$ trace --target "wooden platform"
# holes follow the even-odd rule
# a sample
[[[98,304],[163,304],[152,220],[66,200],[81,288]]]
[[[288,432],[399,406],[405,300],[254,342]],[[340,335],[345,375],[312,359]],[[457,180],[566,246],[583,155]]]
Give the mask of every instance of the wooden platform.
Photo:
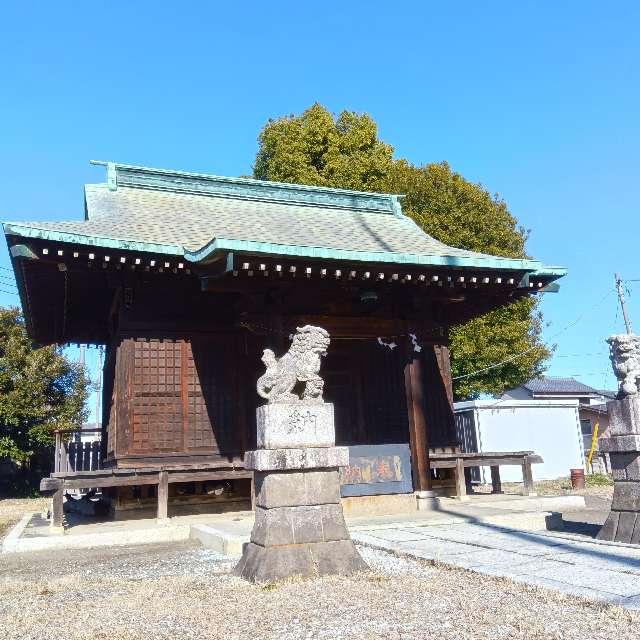
[[[531,465],[543,462],[543,458],[532,451],[520,451],[518,452],[496,452],[474,453],[451,452],[445,453],[430,453],[430,468],[435,469],[454,469],[456,489],[456,496],[462,500],[467,499],[467,483],[465,477],[464,469],[472,467],[489,466],[491,470],[492,486],[492,493],[502,493],[502,488],[499,467],[503,465],[512,465],[521,466],[523,477],[523,496],[535,495]]]
[[[219,464],[183,465],[169,467],[113,468],[90,471],[57,472],[41,480],[40,491],[53,494],[52,527],[61,527],[63,522],[63,503],[65,491],[71,489],[101,488],[152,485],[157,485],[157,518],[162,519],[167,518],[169,493],[168,488],[169,483],[196,482],[218,480],[253,479],[253,473],[242,468],[224,467]]]

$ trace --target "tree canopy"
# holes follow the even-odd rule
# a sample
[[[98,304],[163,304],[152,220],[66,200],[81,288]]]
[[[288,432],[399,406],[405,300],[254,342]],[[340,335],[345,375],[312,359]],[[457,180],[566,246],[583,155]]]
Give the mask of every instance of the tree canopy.
[[[83,368],[65,357],[60,347],[52,346],[34,348],[27,333],[22,315],[17,308],[0,308],[0,458],[7,457],[18,464],[25,465],[40,451],[53,443],[55,429],[78,428],[86,418],[85,402],[88,394],[88,382]]]
[[[444,162],[416,166],[403,159],[394,159],[392,146],[379,139],[376,122],[368,115],[345,111],[336,117],[320,104],[315,104],[300,115],[293,115],[268,121],[259,136],[259,147],[254,167],[254,176],[259,179],[361,190],[404,194],[403,211],[414,219],[428,234],[449,245],[506,257],[525,258],[527,231],[521,228],[503,200],[491,194],[481,185],[468,181]],[[541,373],[550,352],[541,340],[542,319],[535,300],[527,298],[487,314],[453,330],[451,334],[451,354],[456,398],[472,398],[484,394],[496,395]],[[525,351],[525,355],[506,364],[477,375],[466,376]]]

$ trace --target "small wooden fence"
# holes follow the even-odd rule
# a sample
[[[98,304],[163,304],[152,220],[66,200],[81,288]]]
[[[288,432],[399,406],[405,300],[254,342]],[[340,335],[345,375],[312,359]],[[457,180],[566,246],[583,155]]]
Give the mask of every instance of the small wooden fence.
[[[101,469],[101,429],[89,429],[87,430],[59,430],[55,432],[54,473],[76,471],[93,471]],[[83,442],[79,438],[91,435],[97,438],[93,440]]]

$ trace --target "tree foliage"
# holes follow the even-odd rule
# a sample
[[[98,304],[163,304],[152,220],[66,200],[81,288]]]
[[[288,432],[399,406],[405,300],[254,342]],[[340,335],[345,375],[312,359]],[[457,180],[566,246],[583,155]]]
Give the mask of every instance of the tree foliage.
[[[446,162],[415,166],[405,160],[393,159],[393,147],[379,139],[376,122],[368,115],[344,111],[336,118],[323,106],[316,103],[299,116],[293,115],[269,121],[260,134],[254,176],[258,179],[362,190],[405,194],[403,208],[428,234],[449,245],[500,256],[518,258],[526,257],[525,247],[527,232],[521,228],[503,200],[454,172]],[[484,393],[496,395],[539,374],[549,353],[541,338],[542,320],[534,299],[522,299],[510,305],[489,313],[453,330],[451,336],[452,369],[455,380],[454,390],[457,398],[474,398]],[[461,377],[505,360],[525,351],[525,355],[481,374]]]
[[[79,427],[86,418],[85,402],[88,394],[88,382],[83,368],[67,359],[58,346],[34,348],[27,334],[23,318],[19,310],[14,308],[0,308],[0,458],[7,457],[22,466],[41,450],[54,442],[54,430]]]

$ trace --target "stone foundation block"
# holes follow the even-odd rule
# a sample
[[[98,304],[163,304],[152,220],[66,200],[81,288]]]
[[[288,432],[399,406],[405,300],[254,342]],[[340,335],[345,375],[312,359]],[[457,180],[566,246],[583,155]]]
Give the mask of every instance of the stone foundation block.
[[[618,511],[640,511],[640,482],[626,481],[619,481],[614,483],[614,490],[611,510]]]
[[[287,472],[272,472],[256,471],[254,476],[255,488],[255,505],[269,509],[279,507],[330,504],[338,504],[340,500],[340,489],[338,471],[334,470],[324,470],[300,472],[291,471]]]
[[[256,413],[257,423],[257,449],[291,449],[309,447],[333,447],[335,443],[334,410],[332,403],[306,404],[299,404],[276,403],[259,406]]]
[[[597,535],[597,539],[612,541],[614,540],[616,535],[619,517],[619,513],[617,512],[611,511],[608,516],[605,522]]]
[[[640,544],[640,516],[638,513],[629,511],[611,511],[597,537],[598,539],[612,541],[635,544]]]
[[[348,466],[349,460],[348,447],[312,447],[314,448],[264,449],[245,452],[245,469],[260,471],[279,471],[335,468]]]
[[[610,426],[609,430],[612,436],[618,435],[635,434],[640,434],[640,396],[628,396],[620,400],[615,400],[607,403],[607,408]]]
[[[246,546],[241,560],[234,570],[234,574],[252,582],[266,584],[293,577],[314,577],[326,575],[350,575],[368,569],[351,540],[341,540],[333,542],[326,542],[285,546],[266,547],[250,542]]]
[[[640,452],[632,452],[630,453],[610,453],[611,470],[614,480],[631,480],[640,481]]]
[[[615,541],[621,542],[630,543],[633,533],[637,517],[637,513],[633,512],[621,512],[619,515],[618,524],[615,539]]]
[[[631,452],[633,451],[640,452],[640,434],[629,434],[627,435],[613,435],[607,438],[601,438],[599,441],[599,449],[603,452]]]
[[[350,539],[340,504],[328,505],[285,507],[280,507],[268,509],[256,506],[254,527],[251,536],[251,541],[262,546],[284,545],[332,541]]]

